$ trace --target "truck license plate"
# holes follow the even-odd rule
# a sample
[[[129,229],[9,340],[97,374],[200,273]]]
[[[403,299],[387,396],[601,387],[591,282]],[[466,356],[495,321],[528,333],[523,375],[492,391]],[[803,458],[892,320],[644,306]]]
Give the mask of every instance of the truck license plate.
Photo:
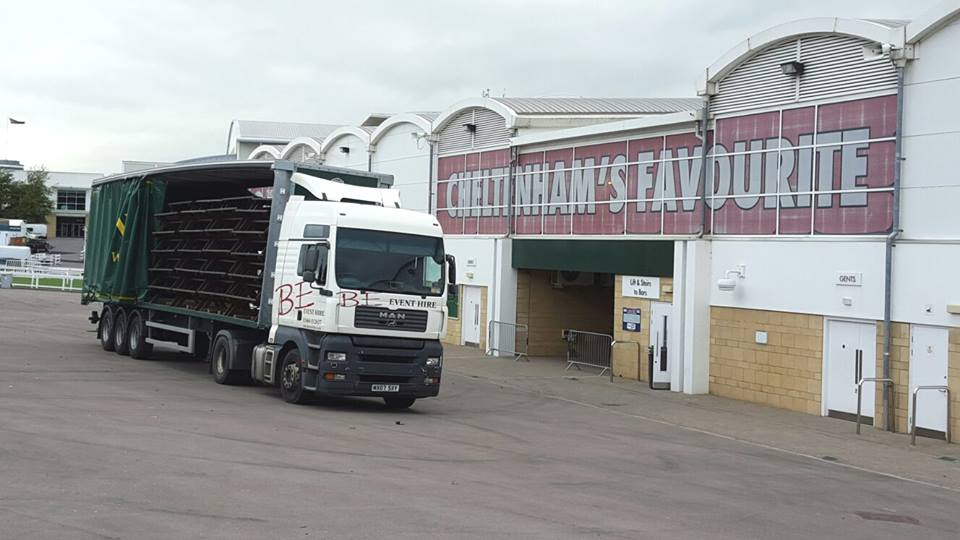
[[[374,384],[370,387],[372,392],[399,392],[400,388],[398,384]]]

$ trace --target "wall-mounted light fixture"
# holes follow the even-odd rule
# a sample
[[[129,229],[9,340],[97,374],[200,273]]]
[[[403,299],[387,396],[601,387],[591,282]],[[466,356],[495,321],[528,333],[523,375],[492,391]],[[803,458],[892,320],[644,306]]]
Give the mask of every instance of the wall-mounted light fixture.
[[[805,68],[804,64],[798,61],[793,61],[779,64],[783,74],[793,76],[798,76],[803,74]]]
[[[350,152],[350,148],[347,146],[340,146],[339,149],[340,153],[345,154],[349,154]]]
[[[726,271],[725,277],[718,280],[717,285],[720,291],[732,291],[736,289],[738,281],[745,278],[745,265],[738,265],[737,268]]]
[[[472,134],[477,132],[477,125],[474,123],[464,123],[463,126],[465,130],[466,131]]]

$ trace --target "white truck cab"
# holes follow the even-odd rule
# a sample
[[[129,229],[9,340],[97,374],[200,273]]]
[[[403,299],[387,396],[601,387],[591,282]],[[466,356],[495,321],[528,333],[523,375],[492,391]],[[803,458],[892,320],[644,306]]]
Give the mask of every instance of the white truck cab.
[[[302,377],[304,390],[332,394],[385,396],[394,393],[407,399],[437,395],[443,353],[439,341],[446,333],[448,283],[454,282],[455,262],[444,251],[442,230],[434,215],[400,209],[396,190],[350,186],[296,172],[292,176],[294,191],[285,206],[278,244],[269,342],[254,353],[255,377],[259,360],[272,357],[265,373],[273,371],[272,358],[277,356],[281,388],[284,378],[294,381]],[[282,360],[277,349],[295,341],[306,341],[309,355],[299,363]]]

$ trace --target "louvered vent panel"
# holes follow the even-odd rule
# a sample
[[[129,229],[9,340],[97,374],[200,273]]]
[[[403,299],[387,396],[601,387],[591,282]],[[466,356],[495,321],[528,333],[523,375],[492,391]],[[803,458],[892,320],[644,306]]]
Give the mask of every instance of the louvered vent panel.
[[[469,123],[474,123],[474,113],[475,109],[469,109],[462,112],[458,115],[442,129],[439,135],[439,153],[443,154],[457,152],[467,151],[471,149],[473,145],[473,135],[465,129],[464,124]]]
[[[506,127],[504,118],[490,109],[478,108],[476,114],[477,133],[474,142],[474,148],[479,149],[487,148],[502,145],[506,145],[510,136],[510,132]]]
[[[870,42],[856,38],[841,36],[814,36],[804,38],[801,48],[801,61],[806,66],[800,82],[800,98],[804,101],[836,96],[896,88],[896,72],[888,56],[868,60],[864,60],[863,47]]]
[[[718,114],[738,110],[790,103],[794,101],[796,96],[796,80],[792,77],[784,76],[779,65],[796,59],[797,40],[792,40],[761,52],[732,71],[728,76],[721,80],[718,86],[718,94],[711,99],[710,110]]]
[[[787,105],[800,102],[896,88],[896,71],[887,57],[864,61],[863,46],[871,44],[866,40],[847,36],[831,35],[811,35],[800,38],[800,56],[797,58],[797,40],[792,40],[759,53],[734,70],[718,84],[718,94],[711,99],[711,111],[718,114],[779,105]],[[804,72],[799,81],[799,93],[796,78],[782,74],[780,64],[799,59],[804,65]]]

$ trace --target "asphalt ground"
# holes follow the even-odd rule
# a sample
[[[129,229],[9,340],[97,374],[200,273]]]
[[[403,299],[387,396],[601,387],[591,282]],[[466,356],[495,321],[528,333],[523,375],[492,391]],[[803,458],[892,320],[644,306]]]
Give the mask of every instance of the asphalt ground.
[[[960,491],[940,484],[890,476],[865,468],[840,466],[793,452],[618,411],[619,390],[567,379],[552,393],[505,382],[509,377],[469,369],[470,362],[483,362],[460,352],[447,363],[440,397],[417,402],[409,412],[392,412],[373,399],[322,400],[306,406],[287,405],[270,388],[216,386],[203,364],[172,353],[144,362],[102,351],[75,294],[6,289],[0,292],[0,538],[714,538],[960,538]],[[562,394],[568,386],[600,403],[609,394],[607,408]],[[683,406],[665,399],[664,408]]]

